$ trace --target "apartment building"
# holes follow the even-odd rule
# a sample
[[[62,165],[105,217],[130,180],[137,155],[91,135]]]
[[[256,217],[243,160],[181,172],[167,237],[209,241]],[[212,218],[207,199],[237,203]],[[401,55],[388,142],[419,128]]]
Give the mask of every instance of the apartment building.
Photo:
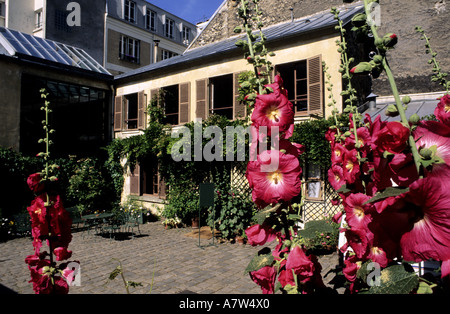
[[[144,0],[0,0],[0,26],[81,48],[107,69],[112,74],[120,74],[162,60],[170,58],[183,53],[197,35],[197,30],[196,26]]]

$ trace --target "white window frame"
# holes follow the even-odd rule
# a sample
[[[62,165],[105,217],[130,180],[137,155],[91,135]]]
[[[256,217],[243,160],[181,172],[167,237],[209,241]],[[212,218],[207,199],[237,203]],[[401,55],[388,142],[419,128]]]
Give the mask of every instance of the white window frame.
[[[165,23],[165,36],[169,38],[174,38],[174,33],[175,21],[169,18],[166,18]]]
[[[191,29],[189,27],[183,26],[182,29],[182,42],[185,44],[189,44],[190,40],[190,35]]]
[[[126,36],[122,35],[121,37],[120,44],[120,52],[119,50],[120,55],[119,56],[121,60],[124,60],[139,64],[140,62],[140,41],[136,39]]]
[[[123,15],[125,20],[135,24],[136,22],[136,11],[137,7],[135,2],[130,0],[124,0],[124,10]]]
[[[145,25],[146,29],[153,31],[156,31],[156,25],[157,13],[154,11],[148,8],[146,9],[145,20]]]
[[[35,29],[39,29],[43,27],[43,13],[42,9],[35,11]]]

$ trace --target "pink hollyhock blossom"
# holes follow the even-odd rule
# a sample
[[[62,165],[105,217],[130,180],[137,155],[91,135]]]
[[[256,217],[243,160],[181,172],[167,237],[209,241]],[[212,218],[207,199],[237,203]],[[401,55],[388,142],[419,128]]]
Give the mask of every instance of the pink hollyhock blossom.
[[[41,182],[42,179],[39,173],[37,173],[30,175],[27,179],[27,183],[31,191],[35,192],[33,193],[38,193],[43,191],[44,187],[44,184],[42,183]]]
[[[339,212],[335,214],[332,218],[332,221],[337,224],[340,224],[342,220],[343,214],[342,210],[341,212],[340,210]]]
[[[372,198],[370,196],[360,193],[355,194],[351,194],[343,200],[343,204],[346,215],[346,220],[350,228],[361,229],[366,229],[368,225],[371,221],[371,211],[374,209],[372,204],[363,204]]]
[[[263,293],[264,294],[272,294],[274,291],[275,282],[276,276],[276,272],[274,268],[270,266],[266,266],[256,271],[250,272],[250,276],[252,280],[253,281],[260,286]]]
[[[410,130],[401,123],[396,121],[387,122],[377,135],[375,143],[381,151],[387,151],[394,154],[402,152],[406,147],[408,138],[410,134]]]
[[[70,258],[72,254],[72,251],[67,250],[67,248],[65,247],[58,247],[54,249],[54,253],[56,257],[56,260],[59,261],[65,260]]]
[[[442,97],[441,97],[439,102],[436,108],[435,109],[434,114],[438,120],[445,124],[450,125],[450,95],[447,94]]]
[[[255,102],[255,107],[252,114],[251,119],[255,127],[266,126],[268,129],[268,135],[271,136],[271,127],[278,127],[280,134],[288,131],[288,135],[293,133],[292,132],[291,128],[294,121],[294,115],[293,106],[289,101],[285,93],[282,89],[282,80],[278,75],[275,79],[275,83],[266,86],[273,89],[274,91],[268,94],[258,95]],[[283,138],[288,138],[288,136],[283,136]]]
[[[280,269],[278,276],[278,280],[283,288],[287,286],[288,285],[295,286],[295,281],[292,269],[286,269],[286,260],[282,260],[280,264]]]
[[[343,253],[350,247],[359,259],[360,259],[366,256],[369,248],[369,240],[367,236],[368,229],[345,229],[345,235],[347,240],[346,244],[340,249]]]
[[[256,161],[250,161],[247,166],[247,171],[246,176],[248,180],[252,193],[253,200],[259,208],[264,207],[270,204],[274,204],[283,201],[289,201],[301,193],[301,168],[297,157],[293,155],[287,154],[274,150],[269,150],[259,154]],[[271,167],[275,165],[279,167]]]
[[[391,177],[394,182],[399,186],[407,187],[419,178],[415,164],[413,158],[411,154],[398,153],[400,154],[395,154],[389,164],[389,167],[391,171]]]
[[[272,242],[276,239],[276,235],[275,231],[271,228],[269,226],[265,225],[256,224],[246,229],[245,232],[247,236],[249,244],[253,245],[251,246],[263,245],[268,242]]]
[[[339,164],[343,162],[343,157],[347,151],[347,149],[342,145],[338,143],[337,143],[332,147],[331,152],[331,160],[332,164]]]
[[[288,271],[292,269],[295,273],[297,275],[301,278],[305,279],[312,276],[314,272],[314,263],[307,257],[302,248],[295,246],[289,254],[287,259],[286,268]]]
[[[351,184],[355,182],[360,173],[359,160],[358,162],[357,151],[355,150],[351,150],[346,152],[343,159],[343,169],[344,177],[347,183]]]
[[[359,262],[357,257],[356,255],[352,255],[348,257],[344,260],[344,262],[345,266],[343,270],[343,273],[346,279],[351,282],[355,282],[357,274],[358,269],[360,268],[361,262]]]
[[[333,188],[337,191],[338,190],[345,184],[344,172],[343,168],[337,165],[333,165],[328,171],[328,179]]]
[[[388,264],[388,259],[386,255],[386,253],[382,248],[376,247],[372,247],[368,256],[368,258],[377,263],[383,268],[387,266]]]
[[[450,259],[450,172],[447,171],[439,176],[426,177],[417,181],[411,185],[409,193],[405,196],[406,205],[403,210],[407,216],[409,225],[409,230],[402,235],[401,242],[402,252],[405,260],[412,261],[421,261],[431,259],[442,261]]]

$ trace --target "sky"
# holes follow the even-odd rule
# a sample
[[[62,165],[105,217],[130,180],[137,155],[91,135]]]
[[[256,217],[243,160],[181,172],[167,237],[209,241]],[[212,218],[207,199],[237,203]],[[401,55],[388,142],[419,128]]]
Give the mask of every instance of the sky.
[[[194,24],[205,21],[212,16],[212,15],[222,3],[224,0],[148,0],[146,1],[157,6],[185,20]]]

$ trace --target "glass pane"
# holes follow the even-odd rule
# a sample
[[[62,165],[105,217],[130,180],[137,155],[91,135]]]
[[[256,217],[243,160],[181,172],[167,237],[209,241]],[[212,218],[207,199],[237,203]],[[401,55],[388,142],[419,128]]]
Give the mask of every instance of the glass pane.
[[[320,198],[321,186],[321,182],[308,182],[307,185],[307,196],[311,198]]]

